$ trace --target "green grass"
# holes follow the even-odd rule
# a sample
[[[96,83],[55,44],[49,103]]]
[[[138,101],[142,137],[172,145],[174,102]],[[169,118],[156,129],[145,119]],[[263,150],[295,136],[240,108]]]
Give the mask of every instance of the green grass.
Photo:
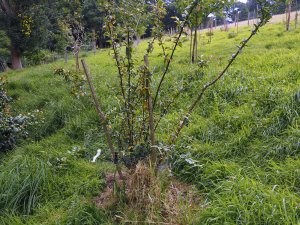
[[[184,131],[176,146],[178,153],[173,155],[174,173],[179,179],[195,184],[203,195],[203,210],[198,213],[198,224],[298,224],[300,220],[300,157],[300,132],[299,128],[300,98],[300,30],[285,32],[282,24],[266,26],[253,40],[219,83],[209,91],[190,119],[189,125]],[[114,170],[111,164],[105,161],[109,156],[102,132],[98,127],[99,122],[91,101],[88,96],[76,100],[70,94],[70,87],[59,77],[53,76],[53,70],[58,67],[72,68],[75,62],[69,62],[66,66],[62,61],[51,64],[29,68],[4,74],[9,78],[9,93],[15,100],[12,109],[15,113],[30,113],[39,109],[38,117],[42,122],[30,129],[30,138],[22,143],[13,151],[6,155],[1,155],[0,163],[0,224],[113,224],[112,212],[104,212],[93,205],[93,199],[100,194],[104,187],[104,172]],[[216,31],[212,38],[212,43],[208,44],[205,32],[201,32],[199,54],[210,65],[203,70],[189,64],[189,52],[188,41],[177,51],[170,72],[167,76],[168,80],[164,85],[164,99],[168,99],[184,84],[189,83],[189,88],[175,104],[174,108],[162,121],[159,139],[164,142],[173,131],[180,117],[194,97],[199,89],[222,69],[240,41],[247,37],[251,28],[243,27],[238,35],[228,37],[229,33]],[[102,98],[105,111],[112,115],[118,101],[113,89],[118,86],[117,72],[110,50],[102,50],[94,54],[87,54],[86,60],[91,70],[98,94]],[[150,58],[155,87],[163,66],[163,60],[158,56],[160,51],[157,47]],[[136,63],[142,64],[142,56],[147,43],[143,41],[135,51],[137,56]],[[198,161],[198,166],[191,166],[178,155],[189,152],[192,158]],[[98,148],[105,150],[102,160],[95,164],[89,163]]]

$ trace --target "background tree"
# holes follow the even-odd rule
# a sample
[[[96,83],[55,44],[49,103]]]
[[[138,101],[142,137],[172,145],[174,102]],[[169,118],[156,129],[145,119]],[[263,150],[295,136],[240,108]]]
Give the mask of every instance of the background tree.
[[[97,47],[105,47],[105,42],[107,41],[105,38],[103,27],[104,23],[105,13],[103,10],[103,8],[99,6],[99,2],[96,0],[87,0],[83,2],[82,17],[85,29],[85,32],[91,37],[93,50],[95,51]]]
[[[9,45],[9,40],[5,33],[5,32],[0,30],[0,72],[3,71],[5,71],[7,67],[7,62],[9,57],[9,53],[8,49]]]
[[[296,9],[295,16],[295,29],[297,29],[298,21],[298,0],[295,0],[295,11]]]
[[[65,0],[60,2],[61,5],[63,17],[61,21],[62,24],[64,28],[64,32],[70,43],[70,47],[73,51],[73,53],[76,59],[76,71],[79,71],[80,67],[79,58],[79,54],[84,41],[85,30],[83,21],[83,17],[82,10],[83,12],[84,1],[80,0],[76,0],[70,1]]]
[[[164,25],[164,29],[167,31],[169,31],[174,30],[177,26],[176,21],[175,23],[174,17],[176,17],[182,19],[182,14],[181,16],[179,9],[175,6],[177,5],[172,4],[172,2],[167,2],[166,5],[166,14],[162,21]]]
[[[293,0],[286,0],[286,31],[289,31],[290,30],[291,16],[292,4]]]
[[[51,38],[51,22],[49,18],[56,11],[52,8],[48,8],[49,4],[45,4],[45,1],[39,0],[0,0],[0,30],[4,30],[6,34],[10,41],[9,48],[10,52],[11,64],[12,69],[22,69],[22,63],[21,59],[24,52],[28,52],[40,49],[45,47]]]
[[[200,27],[201,24],[206,24],[209,19],[210,18],[207,18],[210,13],[221,14],[222,14],[223,10],[225,7],[229,7],[233,2],[232,0],[221,1],[221,2],[217,0],[212,0],[206,1],[200,0],[198,1],[197,2],[197,6],[190,18],[189,20],[189,24],[191,32],[190,39],[191,37],[190,46],[191,58],[191,62],[194,63],[197,61],[198,51],[198,34]],[[175,5],[181,14],[185,14],[186,12],[186,7],[193,1],[186,1],[174,0],[171,4]]]

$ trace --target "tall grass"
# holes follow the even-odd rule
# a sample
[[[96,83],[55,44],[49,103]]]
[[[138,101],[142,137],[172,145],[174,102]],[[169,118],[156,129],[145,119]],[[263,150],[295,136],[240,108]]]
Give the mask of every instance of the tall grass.
[[[300,67],[299,62],[300,34],[297,30],[286,33],[280,24],[266,26],[253,41],[223,79],[204,98],[202,104],[190,118],[190,122],[177,146],[177,152],[171,160],[173,173],[178,179],[195,184],[202,194],[201,211],[196,218],[199,224],[299,224],[300,187],[299,174],[300,133],[299,129],[300,97]],[[113,212],[104,212],[93,206],[93,198],[100,194],[104,186],[103,171],[112,171],[111,164],[104,161],[108,154],[102,130],[98,128],[98,120],[88,96],[75,100],[70,94],[70,88],[60,78],[53,75],[54,68],[65,66],[70,69],[74,66],[73,62],[65,65],[61,60],[52,64],[28,68],[22,71],[12,71],[5,74],[9,79],[9,94],[15,99],[12,109],[12,113],[30,113],[36,110],[41,111],[38,124],[30,129],[30,138],[8,155],[0,155],[0,224],[89,224],[114,223]],[[186,91],[182,94],[182,98],[174,103],[174,108],[161,122],[162,128],[159,132],[159,139],[164,140],[173,132],[179,117],[200,88],[222,68],[235,48],[252,28],[245,27],[234,37],[228,38],[228,33],[216,31],[209,45],[204,31],[200,37],[201,42],[200,53],[202,62],[209,63],[208,68],[189,64],[189,49],[186,41],[176,54],[171,71],[163,92],[168,100],[172,100],[172,95],[184,85],[188,85]],[[88,54],[86,60],[90,66],[97,92],[104,99],[105,110],[112,118],[118,105],[118,100],[115,94],[117,72],[108,50],[102,50],[94,54]],[[150,57],[152,62],[151,68],[154,79],[160,74],[163,64],[157,49]],[[89,162],[99,147],[103,150],[102,158],[95,165]],[[147,44],[145,40],[134,50],[142,56],[142,50]],[[72,149],[81,149],[73,153]],[[136,57],[136,62],[142,61]]]
[[[3,163],[0,167],[0,208],[8,211],[14,213],[19,212],[25,214],[31,214],[34,208],[43,201],[51,197],[49,194],[54,187],[52,181],[53,181],[52,174],[48,165],[35,157],[29,156],[22,156],[20,155],[7,163]]]

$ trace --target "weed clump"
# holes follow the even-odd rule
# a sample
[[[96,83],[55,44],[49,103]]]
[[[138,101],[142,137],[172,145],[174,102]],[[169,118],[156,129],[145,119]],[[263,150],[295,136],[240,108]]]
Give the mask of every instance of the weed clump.
[[[131,223],[140,223],[143,221],[147,223],[161,223],[159,222],[182,224],[190,224],[195,222],[195,212],[199,213],[201,210],[201,204],[202,198],[196,189],[191,185],[176,181],[169,176],[168,175],[169,171],[160,171],[159,174],[155,174],[152,168],[143,162],[139,162],[131,173],[126,173],[126,180],[115,179],[113,174],[107,174],[107,189],[95,200],[98,206],[105,209],[113,209],[115,218],[118,222]],[[118,211],[122,211],[121,215]]]
[[[27,214],[27,215],[31,214],[37,205],[39,204],[49,196],[50,191],[53,187],[52,178],[51,180],[52,173],[50,169],[49,165],[40,160],[35,157],[30,156],[26,156],[22,157],[21,156],[10,162],[10,164],[5,163],[0,166],[0,209],[5,209],[10,212],[17,213]]]
[[[238,36],[238,34],[234,32],[232,32],[228,34],[228,39],[230,39],[234,38]]]

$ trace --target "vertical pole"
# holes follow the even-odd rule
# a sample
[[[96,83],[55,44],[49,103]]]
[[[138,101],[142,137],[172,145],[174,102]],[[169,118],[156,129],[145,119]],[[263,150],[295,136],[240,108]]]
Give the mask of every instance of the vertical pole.
[[[250,26],[250,11],[248,11],[248,26]]]
[[[237,12],[237,34],[239,30],[239,12]]]
[[[286,27],[286,31],[289,31],[290,30],[290,26],[291,14],[291,1],[289,0],[289,2],[287,4],[287,16]]]
[[[150,87],[151,81],[151,74],[149,71],[149,62],[148,55],[147,53],[144,57],[144,62],[146,77],[146,81],[147,99],[148,106],[149,122],[150,137],[151,153],[151,161],[152,165],[156,167],[157,159],[157,154],[155,146],[155,129],[154,124],[153,107],[153,103],[151,95],[151,85]]]
[[[93,51],[95,55],[96,52],[96,34],[95,29],[92,30],[93,34],[93,41],[92,39]]]
[[[211,16],[210,21],[210,32],[209,39],[209,43],[211,43],[213,30],[212,29],[213,23],[213,19]]]
[[[65,58],[64,56],[65,60],[65,63],[68,63],[68,51],[69,50],[65,49]]]
[[[197,52],[197,42],[198,26],[198,12],[197,10],[196,17],[196,22],[195,26],[194,39],[193,45],[192,58],[192,63],[196,63],[194,62],[198,59],[196,58]]]
[[[106,138],[106,140],[112,156],[112,158],[115,164],[116,164],[117,170],[121,179],[123,179],[123,175],[119,164],[118,161],[118,157],[117,153],[114,148],[110,131],[107,125],[107,118],[103,111],[100,103],[97,97],[95,89],[93,85],[92,80],[89,69],[88,69],[87,65],[83,59],[81,60],[84,71],[91,91],[92,96],[95,106],[98,115],[102,123],[101,122]]]
[[[256,9],[257,7],[256,12],[256,22],[258,25],[258,17],[259,9],[259,5],[257,5]]]
[[[193,30],[191,25],[190,32],[190,58],[192,64],[192,53],[193,39]]]
[[[298,21],[298,0],[295,0],[295,5],[296,9],[295,16],[295,29],[297,29]]]

